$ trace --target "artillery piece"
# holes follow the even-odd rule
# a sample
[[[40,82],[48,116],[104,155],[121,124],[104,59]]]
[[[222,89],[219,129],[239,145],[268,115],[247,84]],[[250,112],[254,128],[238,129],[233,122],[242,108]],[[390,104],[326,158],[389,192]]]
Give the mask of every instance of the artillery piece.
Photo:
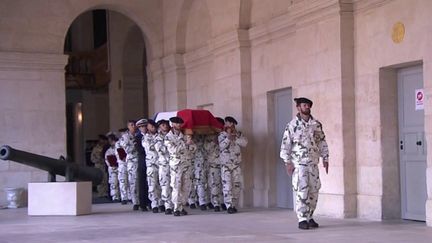
[[[91,181],[95,185],[100,184],[103,178],[103,173],[98,169],[90,167],[82,166],[76,164],[70,161],[62,159],[56,159],[35,154],[15,149],[7,145],[3,145],[5,146],[0,147],[0,159],[13,161],[22,164],[26,165],[43,170],[48,172],[48,182],[56,182],[56,175],[60,175],[65,177],[67,182],[80,181]]]
[[[9,160],[43,170],[48,172],[48,182],[41,183],[37,182],[28,184],[28,215],[77,215],[90,214],[92,206],[92,184],[97,185],[101,183],[103,178],[103,172],[98,169],[79,165],[63,159],[56,159],[35,154],[24,151],[14,149],[6,145],[0,147],[0,160]],[[56,182],[56,175],[65,176],[67,182]]]

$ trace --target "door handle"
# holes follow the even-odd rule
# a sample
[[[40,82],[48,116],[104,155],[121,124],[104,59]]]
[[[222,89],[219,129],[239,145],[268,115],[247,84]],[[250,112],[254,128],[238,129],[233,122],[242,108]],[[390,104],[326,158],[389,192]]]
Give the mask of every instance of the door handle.
[[[417,141],[416,144],[417,146],[421,146],[422,145],[422,141]]]
[[[400,150],[403,150],[403,141],[400,141]]]

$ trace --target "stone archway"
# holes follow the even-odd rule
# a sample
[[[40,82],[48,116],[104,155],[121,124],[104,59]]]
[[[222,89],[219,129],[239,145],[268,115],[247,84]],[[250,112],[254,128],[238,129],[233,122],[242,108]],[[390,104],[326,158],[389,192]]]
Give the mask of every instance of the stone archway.
[[[69,62],[66,68],[66,90],[68,155],[72,157],[77,161],[85,161],[90,166],[89,153],[94,142],[100,134],[105,134],[110,131],[115,132],[125,126],[125,121],[131,119],[137,119],[148,116],[148,102],[146,66],[148,56],[146,50],[146,38],[137,23],[119,12],[104,9],[100,10],[92,9],[79,15],[71,25],[66,40],[72,43],[76,48],[64,53],[69,55]],[[100,47],[95,45],[99,38],[97,28],[105,28],[105,41]],[[99,21],[95,18],[96,11],[105,11],[103,18],[105,20],[100,27],[95,24]],[[82,151],[85,146],[86,151]]]

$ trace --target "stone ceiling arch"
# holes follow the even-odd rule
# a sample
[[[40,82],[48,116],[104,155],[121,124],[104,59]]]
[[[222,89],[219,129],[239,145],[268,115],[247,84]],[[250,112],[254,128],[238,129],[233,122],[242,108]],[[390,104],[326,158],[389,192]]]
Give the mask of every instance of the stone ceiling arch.
[[[63,29],[63,34],[64,38],[60,48],[63,53],[63,44],[67,34],[68,29],[72,24],[75,19],[85,12],[97,9],[102,9],[110,11],[116,12],[129,19],[139,27],[146,45],[147,55],[148,61],[158,57],[162,57],[162,47],[159,34],[157,34],[157,31],[153,29],[146,19],[143,17],[144,13],[138,13],[137,11],[124,6],[120,3],[107,4],[105,3],[100,3],[98,4],[89,4],[81,6],[78,8],[74,9],[72,13],[68,17],[65,22],[66,24]]]

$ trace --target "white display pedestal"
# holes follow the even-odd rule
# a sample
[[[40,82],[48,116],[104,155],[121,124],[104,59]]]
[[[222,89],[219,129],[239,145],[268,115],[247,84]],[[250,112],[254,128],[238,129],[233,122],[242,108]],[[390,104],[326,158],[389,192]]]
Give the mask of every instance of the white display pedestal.
[[[28,183],[28,215],[78,215],[89,214],[91,213],[92,199],[92,182],[49,182],[45,183]]]

